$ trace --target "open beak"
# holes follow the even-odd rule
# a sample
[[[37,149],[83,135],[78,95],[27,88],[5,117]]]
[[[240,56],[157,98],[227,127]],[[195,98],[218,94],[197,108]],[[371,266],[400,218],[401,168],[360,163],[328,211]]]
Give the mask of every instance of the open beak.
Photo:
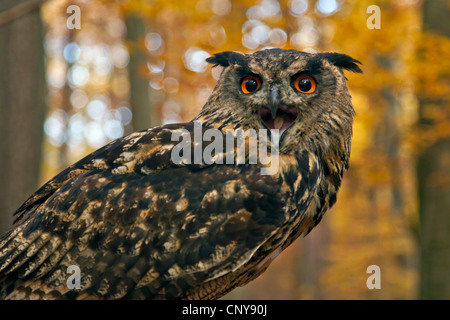
[[[275,86],[271,88],[269,96],[269,108],[263,106],[260,110],[260,117],[263,124],[270,130],[277,129],[279,130],[280,135],[296,120],[298,116],[298,112],[296,108],[291,106],[291,107],[282,104],[280,100],[280,92],[278,87]]]

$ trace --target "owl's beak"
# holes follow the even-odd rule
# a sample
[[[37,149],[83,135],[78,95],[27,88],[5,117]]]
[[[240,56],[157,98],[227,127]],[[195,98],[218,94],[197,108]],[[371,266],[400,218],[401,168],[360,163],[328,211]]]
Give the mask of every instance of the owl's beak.
[[[265,106],[261,108],[259,113],[262,122],[267,128],[271,130],[275,129],[279,130],[281,135],[288,127],[290,127],[298,117],[298,110],[293,106],[289,106],[282,103],[281,99],[280,86],[275,85],[270,88],[269,97],[269,106]]]
[[[280,103],[280,91],[278,86],[275,86],[270,89],[269,101],[272,118],[275,119],[277,115],[277,111],[279,107]]]

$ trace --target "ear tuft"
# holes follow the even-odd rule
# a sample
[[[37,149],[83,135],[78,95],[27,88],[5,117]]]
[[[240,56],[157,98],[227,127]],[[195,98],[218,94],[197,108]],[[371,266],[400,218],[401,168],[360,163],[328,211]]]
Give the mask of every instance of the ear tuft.
[[[361,62],[347,55],[339,53],[329,52],[331,53],[322,53],[321,56],[329,62],[334,65],[340,68],[350,71],[358,73],[362,73],[362,71],[359,66],[358,64],[361,64]]]
[[[241,62],[244,58],[244,55],[237,52],[229,51],[224,51],[226,52],[217,53],[213,55],[213,56],[206,59],[206,63],[207,62],[215,65],[212,67],[214,67],[219,65],[223,67],[227,67],[232,64],[237,64]]]

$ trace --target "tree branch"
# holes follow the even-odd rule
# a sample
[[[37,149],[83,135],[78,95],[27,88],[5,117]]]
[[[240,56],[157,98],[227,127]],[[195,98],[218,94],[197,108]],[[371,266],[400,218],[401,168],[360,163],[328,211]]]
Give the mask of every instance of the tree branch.
[[[43,3],[47,1],[48,0],[27,0],[23,2],[0,13],[0,26],[11,22],[25,15],[34,10],[39,8]]]

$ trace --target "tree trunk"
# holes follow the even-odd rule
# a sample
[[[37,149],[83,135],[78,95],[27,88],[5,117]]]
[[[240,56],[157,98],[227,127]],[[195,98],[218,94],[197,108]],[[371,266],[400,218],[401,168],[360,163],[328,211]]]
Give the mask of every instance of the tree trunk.
[[[45,116],[45,66],[43,44],[43,27],[38,6],[29,11],[2,22],[0,26],[0,156],[0,236],[10,229],[13,221],[13,213],[30,194],[34,192],[39,182],[39,177],[42,141],[43,137],[43,123]],[[8,0],[2,0],[0,4],[0,13],[5,14],[11,13],[16,14],[15,10],[10,8],[19,6],[26,1]]]
[[[450,187],[450,168],[448,159],[450,159],[450,139],[442,138],[422,152],[418,160],[417,170],[419,206],[421,229],[420,245],[421,249],[420,295],[421,299],[450,299]],[[433,32],[450,37],[450,23],[447,18],[450,14],[450,9],[446,0],[423,1],[423,23],[425,32]],[[431,100],[424,97],[419,102],[420,123],[425,126],[433,126],[433,120],[425,117],[426,109]],[[450,102],[444,97],[431,97],[434,108],[446,110]],[[448,81],[448,79],[442,79],[439,81]],[[445,60],[449,57],[441,57]]]
[[[150,102],[150,88],[148,79],[145,78],[144,70],[146,70],[147,57],[144,52],[144,38],[146,33],[144,21],[140,16],[131,15],[126,17],[127,35],[127,39],[130,49],[130,59],[128,71],[129,72],[130,92],[130,103],[133,114],[133,118],[132,123],[134,131],[142,130],[157,125],[152,106]]]
[[[450,140],[441,140],[421,154],[418,163],[419,201],[420,205],[421,229],[421,271],[420,276],[421,280],[420,295],[422,299],[450,299],[450,211],[450,189],[449,185],[450,169],[448,162],[450,158]]]

